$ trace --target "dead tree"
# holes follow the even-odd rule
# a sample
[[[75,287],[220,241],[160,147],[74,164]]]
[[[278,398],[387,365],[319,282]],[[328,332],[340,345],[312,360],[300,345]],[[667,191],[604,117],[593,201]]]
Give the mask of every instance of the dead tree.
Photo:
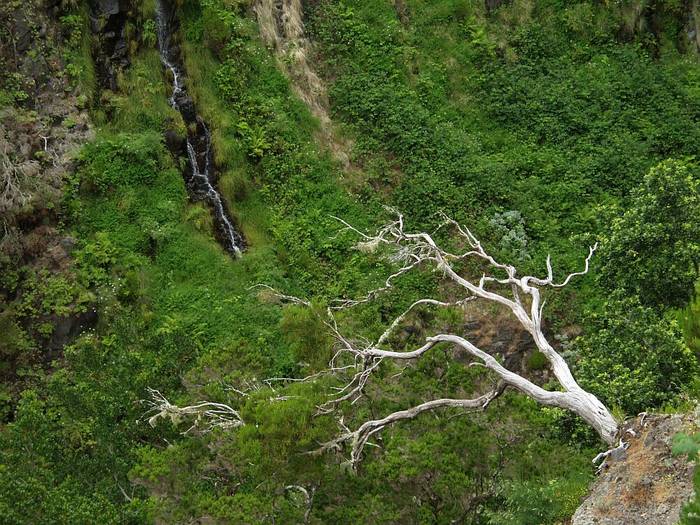
[[[148,387],[149,399],[143,401],[150,408],[145,414],[148,418],[148,422],[152,427],[157,424],[158,419],[168,419],[175,425],[183,421],[192,421],[191,426],[181,434],[186,435],[193,433],[204,434],[211,432],[214,428],[229,429],[236,428],[245,425],[238,411],[225,404],[206,401],[201,401],[189,406],[180,407],[172,404],[157,390]]]
[[[495,374],[500,381],[493,390],[472,399],[437,399],[366,422],[354,431],[341,424],[345,430],[340,436],[322,446],[320,451],[338,448],[343,442],[351,445],[351,464],[356,465],[370,437],[395,422],[414,418],[424,412],[447,407],[456,407],[472,410],[483,410],[506,388],[512,388],[545,406],[561,408],[577,414],[592,426],[605,443],[613,445],[619,426],[609,411],[594,395],[586,391],[576,382],[565,360],[552,346],[543,333],[542,320],[544,301],[541,297],[541,289],[565,287],[574,277],[586,274],[596,246],[590,248],[582,271],[572,273],[560,282],[555,282],[550,257],[546,261],[547,277],[519,276],[515,267],[498,261],[487,252],[471,231],[446,216],[438,230],[451,230],[454,234],[452,243],[462,247],[451,251],[436,242],[436,234],[406,232],[403,215],[393,210],[397,218],[372,234],[365,234],[339,218],[345,227],[362,238],[356,247],[366,252],[381,251],[401,267],[386,279],[384,285],[359,299],[338,301],[328,308],[326,323],[334,334],[338,346],[328,371],[347,371],[348,367],[343,357],[349,355],[354,374],[351,379],[321,410],[330,412],[340,401],[357,401],[371,375],[384,360],[415,360],[442,343],[456,346],[467,352],[475,361],[472,365],[481,365]],[[459,334],[437,333],[426,338],[423,346],[407,351],[393,351],[386,342],[413,309],[423,305],[442,307],[459,307],[472,300],[488,301],[506,307],[532,337],[537,348],[547,359],[552,372],[559,384],[560,390],[546,390],[522,376],[507,369],[494,357]],[[344,335],[338,327],[334,312],[373,300],[377,295],[391,288],[395,279],[416,268],[428,266],[438,271],[451,286],[461,292],[461,298],[455,301],[443,301],[430,298],[419,299],[393,321],[374,342]],[[463,275],[462,263],[470,259],[480,261],[487,270],[477,281]],[[293,297],[294,302],[306,303]],[[278,297],[289,300],[289,295]]]
[[[387,277],[383,285],[358,299],[335,301],[323,315],[323,321],[335,338],[337,347],[328,369],[303,378],[270,378],[264,384],[311,381],[325,374],[351,374],[350,380],[336,391],[329,401],[319,407],[320,413],[332,413],[339,404],[346,401],[353,403],[360,399],[368,381],[384,360],[404,361],[417,359],[444,343],[461,348],[474,359],[473,365],[479,365],[494,373],[499,381],[492,390],[471,399],[436,399],[365,422],[355,430],[351,430],[340,420],[343,431],[338,437],[322,445],[315,453],[338,448],[346,442],[352,447],[350,461],[353,467],[360,461],[363,449],[371,437],[393,423],[414,418],[425,412],[449,407],[467,410],[483,410],[508,387],[533,399],[544,406],[561,408],[579,415],[594,429],[605,443],[612,446],[618,433],[618,423],[597,397],[581,388],[574,378],[565,360],[552,346],[543,333],[542,324],[544,301],[541,297],[541,289],[565,287],[574,277],[585,275],[597,246],[590,247],[582,271],[571,273],[560,282],[555,282],[550,257],[546,260],[547,277],[519,276],[515,267],[498,261],[486,251],[470,230],[445,216],[438,230],[451,230],[454,234],[452,244],[460,246],[460,250],[447,248],[435,242],[436,234],[406,232],[403,215],[391,209],[397,218],[371,234],[365,234],[339,218],[342,224],[361,238],[356,247],[365,252],[380,251],[400,268]],[[533,339],[538,350],[546,357],[553,375],[559,383],[560,390],[547,390],[505,367],[494,357],[459,334],[437,333],[426,338],[423,346],[407,351],[392,350],[388,340],[417,307],[461,307],[474,300],[488,301],[506,307]],[[351,337],[342,333],[336,318],[336,312],[369,302],[392,287],[397,278],[419,267],[429,267],[440,273],[447,284],[459,292],[460,298],[450,301],[427,298],[418,299],[392,321],[376,340],[370,341],[358,336]],[[170,418],[176,423],[186,416],[195,417],[195,423],[186,433],[196,430],[207,432],[215,427],[234,428],[244,425],[238,412],[227,405],[205,402],[181,408],[172,405],[158,391],[150,390],[151,425],[159,418]],[[461,265],[468,260],[480,261],[487,270],[477,281],[465,276]],[[265,285],[257,285],[265,295],[271,293],[279,300],[309,307],[311,303],[296,297],[279,293]],[[282,401],[286,396],[278,396],[270,400]]]

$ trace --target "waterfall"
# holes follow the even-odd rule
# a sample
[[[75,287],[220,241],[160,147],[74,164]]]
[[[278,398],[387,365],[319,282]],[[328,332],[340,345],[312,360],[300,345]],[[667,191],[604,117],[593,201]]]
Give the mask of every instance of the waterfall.
[[[173,79],[173,90],[169,101],[171,106],[179,111],[188,128],[186,146],[190,169],[190,173],[186,178],[186,184],[193,198],[206,201],[212,210],[218,237],[225,249],[235,257],[239,257],[245,247],[245,242],[242,236],[235,228],[220,194],[215,187],[213,177],[211,135],[208,127],[204,121],[196,112],[192,99],[188,96],[184,83],[184,73],[179,63],[178,51],[171,43],[175,14],[167,0],[156,0],[156,15],[158,35],[158,47],[163,65],[171,72]]]

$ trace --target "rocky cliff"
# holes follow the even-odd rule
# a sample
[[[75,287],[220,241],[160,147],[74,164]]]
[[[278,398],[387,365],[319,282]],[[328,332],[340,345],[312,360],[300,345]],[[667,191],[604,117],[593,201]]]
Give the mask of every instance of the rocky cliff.
[[[683,506],[693,495],[693,465],[682,456],[674,456],[671,451],[673,437],[680,432],[695,432],[698,426],[700,413],[681,415],[642,415],[625,425],[623,439],[629,445],[627,449],[614,452],[608,456],[600,476],[593,486],[589,495],[573,516],[572,525],[673,525],[677,523]]]

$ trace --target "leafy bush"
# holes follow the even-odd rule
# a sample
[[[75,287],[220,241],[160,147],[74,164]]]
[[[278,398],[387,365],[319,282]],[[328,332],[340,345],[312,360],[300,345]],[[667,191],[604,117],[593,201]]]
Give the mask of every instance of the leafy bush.
[[[71,274],[64,275],[51,273],[47,270],[43,269],[36,272],[30,272],[23,284],[23,293],[16,307],[18,315],[22,317],[36,317],[53,315],[66,316],[78,312],[84,312],[91,301],[91,296],[85,287]]]
[[[696,357],[684,343],[677,323],[659,316],[657,312],[640,304],[637,298],[613,299],[605,303],[603,313],[590,315],[586,322],[585,335],[575,340],[574,346],[579,358],[576,368],[582,386],[600,397],[606,404],[620,407],[626,414],[636,414],[644,410],[660,407],[674,399],[691,380],[698,369]]]
[[[495,231],[496,235],[500,236],[499,248],[505,254],[516,261],[522,261],[530,259],[530,255],[528,251],[528,244],[529,240],[525,228],[525,224],[522,215],[517,211],[506,211],[508,212],[496,213],[489,222]]]
[[[105,284],[109,275],[108,272],[110,268],[117,260],[117,250],[111,242],[107,234],[103,232],[97,233],[93,242],[84,243],[86,244],[74,253],[80,279],[86,286],[90,286],[98,284]]]
[[[621,289],[627,294],[637,295],[643,304],[665,307],[684,307],[693,295],[700,259],[700,191],[698,180],[694,179],[689,165],[682,162],[669,160],[661,163],[649,171],[645,176],[642,184],[632,192],[630,206],[621,216],[613,220],[609,233],[604,239],[602,247],[602,265],[601,281],[610,289]]]
[[[540,525],[546,523],[559,523],[561,519],[565,519],[571,516],[578,505],[583,494],[580,484],[566,480],[553,479],[549,483],[544,485],[540,482],[532,482],[506,483],[505,504],[503,510],[487,511],[489,525]]]
[[[87,145],[81,154],[83,180],[89,187],[93,187],[101,194],[120,186],[139,185],[147,185],[153,181],[158,174],[157,170],[159,155],[162,150],[161,137],[155,133],[134,135],[122,134],[111,137],[102,137]]]
[[[157,42],[157,29],[155,20],[148,20],[144,22],[141,34],[141,38],[143,43],[146,47],[152,47],[156,46]]]
[[[529,370],[542,370],[548,367],[549,361],[544,353],[537,351],[533,351],[528,357],[527,362],[527,366]]]
[[[6,369],[6,360],[17,356],[22,353],[33,349],[35,345],[24,329],[19,325],[11,311],[2,311],[0,314],[0,331],[3,335],[0,339],[0,370]]]

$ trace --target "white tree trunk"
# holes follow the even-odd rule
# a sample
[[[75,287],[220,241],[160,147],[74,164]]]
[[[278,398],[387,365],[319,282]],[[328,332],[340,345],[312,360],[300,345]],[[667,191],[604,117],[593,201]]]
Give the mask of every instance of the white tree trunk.
[[[371,235],[366,235],[340,219],[343,224],[362,238],[357,248],[367,252],[386,249],[391,260],[402,263],[400,269],[388,277],[382,287],[371,291],[364,298],[338,301],[329,308],[326,323],[332,330],[340,347],[331,363],[331,371],[343,370],[335,362],[345,353],[351,354],[358,372],[327,406],[348,400],[354,402],[360,395],[371,374],[384,359],[405,360],[419,358],[439,343],[448,343],[458,346],[499,377],[503,386],[512,388],[530,397],[542,405],[561,408],[579,415],[594,429],[606,444],[613,445],[618,431],[618,423],[600,400],[580,387],[563,357],[549,344],[542,330],[543,302],[540,297],[540,288],[559,288],[568,284],[573,277],[586,274],[597,245],[590,248],[583,271],[570,274],[560,283],[555,283],[551,261],[547,259],[547,278],[528,276],[518,277],[515,267],[497,261],[488,254],[470,231],[446,217],[440,228],[453,228],[460,240],[469,246],[465,252],[456,254],[441,248],[429,233],[405,233],[403,216],[395,211],[398,218]],[[492,356],[461,336],[454,334],[437,334],[427,338],[424,345],[412,351],[396,351],[385,347],[389,337],[403,322],[410,311],[419,306],[458,307],[476,298],[496,303],[508,308],[519,322],[531,335],[537,348],[548,360],[552,373],[559,383],[561,390],[548,391],[504,367]],[[464,290],[466,294],[462,299],[450,302],[426,298],[418,300],[392,322],[383,334],[373,344],[363,340],[357,341],[340,333],[333,312],[367,302],[391,288],[395,279],[420,265],[431,265],[445,276],[445,280]],[[334,448],[344,441],[352,441],[351,463],[356,464],[369,437],[394,422],[415,417],[428,410],[452,406],[474,409],[485,408],[500,390],[469,400],[441,399],[427,402],[407,410],[398,411],[383,418],[366,422],[353,432],[348,429],[338,438],[324,445],[322,449]],[[477,283],[461,275],[455,264],[467,258],[481,259],[488,268],[507,277],[483,274]]]

